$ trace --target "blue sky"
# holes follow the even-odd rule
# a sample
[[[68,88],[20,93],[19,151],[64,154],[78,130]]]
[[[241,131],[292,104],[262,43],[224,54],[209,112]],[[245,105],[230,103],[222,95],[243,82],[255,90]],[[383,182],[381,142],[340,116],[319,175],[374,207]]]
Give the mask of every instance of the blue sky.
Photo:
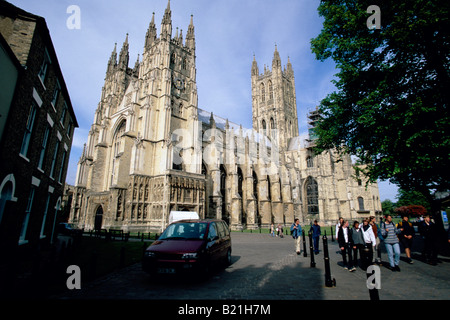
[[[316,60],[310,49],[310,40],[320,33],[323,23],[316,10],[320,0],[171,0],[172,22],[174,35],[177,27],[182,30],[185,37],[192,13],[195,27],[197,80],[199,107],[247,127],[252,128],[250,70],[254,54],[261,73],[265,64],[271,67],[275,43],[285,66],[289,57],[294,69],[295,77],[300,133],[307,132],[306,114],[317,106],[323,98],[335,89],[331,81],[337,72],[332,61],[321,62]],[[155,12],[155,22],[159,34],[161,22],[168,0],[90,0],[8,0],[13,4],[27,11],[45,17],[80,126],[75,132],[67,178],[67,183],[74,184],[76,173],[76,166],[93,120],[95,111],[99,102],[108,60],[116,42],[119,51],[127,33],[129,34],[130,54],[130,66],[134,66],[138,54],[142,55],[145,36],[153,12]],[[80,29],[70,29],[65,25],[71,14],[66,11],[70,5],[78,5],[81,14]],[[395,200],[398,188],[384,181],[380,186],[380,198]]]

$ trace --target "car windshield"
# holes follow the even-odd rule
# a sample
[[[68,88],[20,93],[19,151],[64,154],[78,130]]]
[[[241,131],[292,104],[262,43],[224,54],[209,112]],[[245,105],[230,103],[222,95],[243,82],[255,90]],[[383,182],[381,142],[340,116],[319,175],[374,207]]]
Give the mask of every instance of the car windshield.
[[[165,231],[161,235],[158,240],[175,240],[196,239],[200,240],[204,239],[207,227],[207,223],[191,223],[188,222],[184,223],[176,223],[169,225]]]

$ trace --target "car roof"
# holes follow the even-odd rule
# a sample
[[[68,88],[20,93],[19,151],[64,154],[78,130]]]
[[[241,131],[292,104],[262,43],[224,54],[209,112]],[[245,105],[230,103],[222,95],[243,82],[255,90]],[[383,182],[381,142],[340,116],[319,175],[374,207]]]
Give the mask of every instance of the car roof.
[[[171,224],[182,223],[202,223],[219,222],[224,220],[216,219],[184,219],[182,220],[175,221]]]

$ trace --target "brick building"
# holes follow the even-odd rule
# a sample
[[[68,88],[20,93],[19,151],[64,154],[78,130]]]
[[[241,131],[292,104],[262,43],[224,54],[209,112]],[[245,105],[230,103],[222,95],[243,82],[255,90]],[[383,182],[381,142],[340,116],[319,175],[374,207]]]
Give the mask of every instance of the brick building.
[[[54,226],[57,221],[63,194],[74,129],[78,126],[76,118],[45,19],[27,12],[4,1],[0,1],[0,33],[2,53],[0,64],[3,83],[9,83],[9,98],[0,99],[1,105],[2,132],[0,146],[0,251],[2,258],[0,264],[2,270],[8,262],[14,261],[13,257],[24,250],[33,250],[44,244],[52,241]],[[2,72],[9,66],[7,75]]]

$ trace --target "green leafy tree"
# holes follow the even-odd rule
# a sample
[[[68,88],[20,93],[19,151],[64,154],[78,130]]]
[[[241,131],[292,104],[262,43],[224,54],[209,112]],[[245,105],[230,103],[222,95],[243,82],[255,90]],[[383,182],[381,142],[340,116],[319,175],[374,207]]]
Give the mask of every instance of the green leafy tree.
[[[431,205],[425,196],[421,193],[417,191],[411,190],[405,190],[401,188],[398,190],[397,201],[396,206],[398,207],[416,205],[422,206],[427,210],[425,211],[430,211],[431,209]]]
[[[319,60],[333,59],[338,70],[334,83],[337,89],[322,100],[319,106],[321,117],[315,130],[317,137],[316,152],[334,148],[357,156],[363,166],[359,168],[368,178],[370,182],[389,180],[404,189],[419,191],[432,201],[432,190],[450,190],[450,140],[448,127],[450,122],[449,110],[450,66],[450,0],[384,0],[377,3],[381,11],[381,29],[369,29],[366,22],[371,14],[366,11],[375,1],[351,0],[322,0],[317,10],[324,19],[322,32],[311,43],[313,52]]]
[[[381,202],[383,214],[386,215],[388,214],[393,215],[394,213],[395,206],[396,206],[391,200],[387,199]]]

